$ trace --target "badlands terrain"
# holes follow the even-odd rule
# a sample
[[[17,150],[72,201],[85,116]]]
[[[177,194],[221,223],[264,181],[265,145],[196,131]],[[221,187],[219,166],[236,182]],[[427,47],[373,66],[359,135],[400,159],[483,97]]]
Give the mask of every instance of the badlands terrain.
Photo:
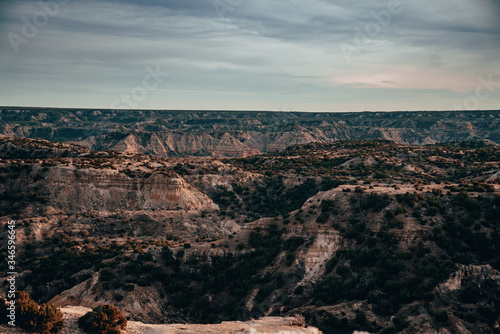
[[[417,145],[444,142],[474,140],[487,140],[500,144],[500,115],[498,111],[400,112],[320,113],[289,112],[211,111],[108,110],[31,108],[0,107],[0,134],[11,136],[35,138],[61,142],[74,142],[94,150],[112,150],[131,153],[152,154],[159,156],[191,156],[242,157],[285,150],[288,146],[313,142],[328,143],[340,140],[359,140],[386,139],[399,143]]]
[[[111,111],[71,111],[62,119],[62,113],[32,110],[17,111],[26,119],[15,118],[12,110],[2,113],[0,145],[0,221],[3,226],[10,218],[17,221],[19,289],[27,291],[37,302],[48,302],[61,307],[69,314],[80,307],[90,308],[103,304],[115,304],[129,320],[150,324],[214,324],[259,319],[288,322],[289,316],[326,333],[351,333],[358,330],[373,333],[500,333],[500,160],[498,112],[457,113],[442,123],[432,121],[433,113],[405,114],[392,118],[363,113],[342,122],[342,116],[325,115],[330,135],[334,129],[369,137],[364,128],[399,129],[387,141],[380,131],[367,140],[310,137],[317,127],[309,115],[281,113],[274,119],[224,113],[207,128],[204,112],[193,112],[191,118],[180,122],[178,116],[158,121],[157,114],[144,112],[141,125],[134,119],[119,121]],[[183,147],[165,145],[169,135],[188,138]],[[0,253],[6,257],[6,233],[0,233]],[[233,150],[243,142],[235,135],[246,137],[244,150]],[[91,116],[101,119],[92,129]],[[268,131],[273,122],[277,124],[275,134]],[[6,272],[6,263],[2,262],[0,270]],[[267,139],[255,135],[259,130]],[[196,152],[185,149],[199,147]]]

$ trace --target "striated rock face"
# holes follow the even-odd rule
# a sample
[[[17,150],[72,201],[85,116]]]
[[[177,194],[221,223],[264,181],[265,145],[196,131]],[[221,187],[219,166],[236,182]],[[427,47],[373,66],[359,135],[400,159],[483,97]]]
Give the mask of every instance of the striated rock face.
[[[137,141],[137,139],[134,135],[130,134],[125,138],[121,140],[117,143],[114,146],[110,147],[110,150],[118,151],[126,153],[136,154],[137,153],[141,153],[145,151],[145,148],[140,145]],[[150,145],[152,150],[153,150],[154,152],[155,148],[156,141],[152,141]],[[158,153],[162,153],[161,149]]]
[[[449,280],[442,284],[436,290],[442,295],[459,290],[466,288],[470,285],[473,284],[479,285],[485,281],[490,280],[499,286],[500,286],[500,272],[494,269],[489,265],[478,266],[472,265],[467,266],[461,266],[452,276]]]
[[[460,265],[457,271],[453,273],[447,281],[437,286],[434,292],[437,298],[434,308],[438,305],[445,308],[449,317],[447,325],[447,328],[442,328],[438,331],[431,329],[424,330],[431,323],[430,319],[426,319],[422,315],[414,319],[413,327],[417,332],[436,333],[457,333],[464,334],[487,333],[492,333],[491,329],[494,329],[493,333],[498,333],[500,328],[500,318],[488,320],[491,326],[486,326],[482,323],[478,322],[472,324],[465,321],[463,317],[456,316],[462,312],[469,314],[474,314],[478,312],[484,314],[486,309],[495,310],[495,301],[500,291],[500,272],[494,269],[489,265]]]
[[[143,321],[153,323],[161,323],[165,320],[162,316],[162,307],[163,301],[156,289],[149,287],[136,287],[133,293],[129,293],[124,299],[119,302],[113,299],[113,291],[108,291],[102,292],[102,287],[99,281],[99,276],[96,272],[92,277],[68,290],[67,290],[51,299],[50,304],[60,307],[71,306],[77,306],[91,308],[91,309],[104,304],[113,304],[117,306],[125,316],[135,319],[140,319]]]
[[[326,263],[340,247],[341,239],[336,231],[328,230],[318,230],[314,244],[308,248],[307,253],[299,255],[299,259],[303,261],[305,265],[305,270],[306,274],[302,280],[304,284],[313,283],[317,280],[321,279],[321,276],[324,272]]]
[[[56,166],[50,169],[46,179],[51,203],[58,208],[66,210],[87,211],[148,210],[152,209],[169,210],[175,208],[180,208],[200,210],[213,210],[218,208],[210,198],[193,187],[180,178],[170,178],[161,174],[153,174],[146,178],[132,178],[113,170],[103,170],[77,169],[69,167]]]
[[[235,156],[244,158],[248,156],[260,154],[261,152],[255,146],[251,147],[244,144],[239,140],[226,133],[216,145],[215,148],[211,149],[210,150],[214,156]]]
[[[471,177],[496,178],[500,151],[495,147],[468,151],[462,146],[411,147],[378,141],[311,146],[253,159],[228,161],[211,158],[161,158],[112,152],[94,152],[67,144],[17,138],[3,141],[0,137],[0,209],[18,214],[17,245],[25,258],[19,282],[23,279],[28,292],[58,305],[93,307],[111,302],[133,319],[149,323],[221,321],[225,319],[249,319],[267,315],[304,315],[308,322],[328,333],[352,333],[354,329],[371,332],[436,333],[494,333],[499,330],[500,281],[498,249],[499,185],[468,182]],[[184,333],[275,333],[278,327],[262,327],[260,321],[209,326],[173,325],[169,327],[146,325],[128,333]],[[162,134],[151,135],[152,150],[169,152],[168,145],[161,144]],[[126,137],[133,153],[139,147],[146,147],[135,134]],[[359,170],[395,171],[380,179],[369,173],[360,176]],[[235,143],[229,133],[211,137],[221,139],[228,150]],[[277,331],[297,333],[315,329],[292,326]],[[464,188],[474,185],[467,195],[451,189],[460,182]],[[220,212],[205,212],[216,207],[207,195],[221,206]],[[248,149],[257,143],[257,138],[244,140]],[[7,233],[0,233],[0,244],[6,244]],[[463,164],[467,164],[458,177],[454,171]],[[282,131],[302,131],[302,127],[294,126]],[[114,273],[112,279],[103,274],[102,268]],[[78,328],[68,327],[65,333],[78,333]],[[285,209],[273,211],[273,207],[283,204]],[[354,190],[362,184],[364,193]],[[483,265],[462,266],[463,262]],[[483,155],[486,161],[473,159]]]
[[[113,150],[131,153],[143,153],[164,156],[187,156],[191,155],[245,157],[262,153],[280,151],[289,146],[314,142],[325,143],[341,140],[366,139],[385,139],[407,144],[431,144],[450,141],[485,140],[500,144],[500,113],[496,111],[420,112],[302,113],[204,111],[155,111],[77,110],[71,109],[59,110],[28,108],[18,109],[0,108],[0,134],[19,137],[40,138],[55,141],[74,142],[93,150]]]
[[[475,301],[476,295],[493,296],[500,290],[500,272],[494,269],[489,265],[483,265],[479,266],[471,265],[461,265],[457,271],[445,282],[439,285],[436,289],[436,293],[444,303],[450,304],[458,298],[462,304],[476,304],[479,299]]]

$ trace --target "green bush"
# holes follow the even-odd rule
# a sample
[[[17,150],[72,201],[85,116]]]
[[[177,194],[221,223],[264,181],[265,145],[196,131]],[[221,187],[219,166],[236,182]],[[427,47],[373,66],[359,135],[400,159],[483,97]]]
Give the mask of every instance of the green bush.
[[[106,282],[111,281],[116,276],[114,272],[109,268],[102,268],[100,272],[100,277],[101,281]]]
[[[439,209],[436,207],[434,206],[429,207],[426,211],[426,215],[429,216],[435,216],[439,213]]]
[[[363,210],[367,210],[375,212],[379,212],[384,209],[389,205],[391,201],[389,196],[385,195],[374,194],[370,194],[368,195],[363,197],[360,201],[360,208]]]
[[[322,224],[326,222],[328,219],[329,215],[326,213],[322,212],[317,218],[316,221],[318,224]]]
[[[291,266],[293,263],[295,259],[295,254],[291,252],[287,252],[286,255],[285,263],[287,267]]]
[[[127,320],[119,310],[114,305],[102,305],[95,308],[91,311],[87,313],[79,319],[79,325],[86,333],[93,334],[119,334],[127,326]]]

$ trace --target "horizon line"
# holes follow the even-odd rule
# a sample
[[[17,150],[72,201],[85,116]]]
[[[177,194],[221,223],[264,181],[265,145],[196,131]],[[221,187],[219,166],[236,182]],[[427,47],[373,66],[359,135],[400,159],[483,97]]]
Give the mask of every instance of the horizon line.
[[[85,110],[100,111],[100,110],[125,112],[128,111],[132,112],[141,111],[157,111],[180,112],[196,112],[200,111],[209,112],[257,112],[280,113],[385,113],[400,112],[404,113],[406,112],[410,113],[415,112],[488,112],[486,111],[495,112],[500,112],[500,109],[489,109],[459,110],[446,109],[440,110],[372,110],[350,111],[317,111],[295,110],[272,110],[260,109],[262,110],[254,109],[159,109],[155,108],[139,109],[118,109],[106,108],[84,107],[65,107],[43,106],[9,106],[1,105],[0,109],[12,108],[27,109],[46,109],[79,110]]]

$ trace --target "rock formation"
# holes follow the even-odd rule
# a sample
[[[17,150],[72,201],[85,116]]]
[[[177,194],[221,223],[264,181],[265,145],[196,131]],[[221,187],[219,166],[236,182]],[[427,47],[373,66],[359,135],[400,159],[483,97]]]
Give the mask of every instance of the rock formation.
[[[135,111],[20,108],[0,108],[0,134],[78,143],[93,150],[114,150],[123,152],[153,154],[163,156],[213,156],[244,157],[262,153],[280,151],[289,146],[314,142],[327,143],[339,140],[366,139],[384,139],[407,144],[432,144],[442,142],[470,140],[489,140],[500,145],[500,113],[496,111],[420,112],[308,113],[185,111]]]

